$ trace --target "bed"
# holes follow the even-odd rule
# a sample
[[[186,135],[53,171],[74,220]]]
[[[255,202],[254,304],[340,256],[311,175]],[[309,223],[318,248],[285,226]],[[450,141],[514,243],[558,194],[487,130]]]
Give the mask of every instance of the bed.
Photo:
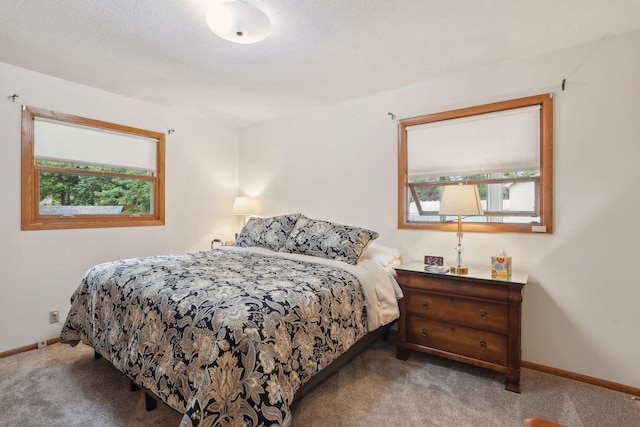
[[[90,346],[138,385],[182,415],[180,426],[243,425],[251,426],[266,425],[288,426],[291,422],[290,406],[299,391],[340,356],[356,347],[368,334],[392,323],[399,316],[397,299],[402,295],[390,271],[400,256],[370,242],[378,235],[368,230],[310,219],[300,214],[268,218],[252,218],[242,230],[234,246],[191,253],[156,256],[104,263],[90,268],[73,296],[70,310],[59,340],[74,345],[81,342]]]

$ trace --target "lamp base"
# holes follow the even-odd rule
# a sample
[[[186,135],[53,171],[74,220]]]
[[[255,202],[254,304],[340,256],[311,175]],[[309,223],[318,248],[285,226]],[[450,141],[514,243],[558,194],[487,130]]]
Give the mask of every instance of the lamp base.
[[[469,270],[468,268],[469,267],[457,265],[459,266],[451,266],[450,268],[450,272],[453,274],[464,275],[468,274]]]

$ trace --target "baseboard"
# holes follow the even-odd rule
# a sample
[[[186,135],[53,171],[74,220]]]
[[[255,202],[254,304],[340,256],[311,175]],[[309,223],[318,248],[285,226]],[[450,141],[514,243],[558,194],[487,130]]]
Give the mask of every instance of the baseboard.
[[[5,351],[0,353],[0,359],[11,356],[28,351],[38,349],[38,343],[33,344]],[[59,337],[46,340],[47,345],[51,345],[59,342]]]
[[[636,396],[640,396],[640,388],[633,387],[585,375],[537,364],[532,362],[522,361],[521,364],[522,367],[547,373],[574,380],[602,387]]]
[[[609,381],[585,375],[550,367],[522,360],[521,363],[521,367],[539,371],[578,381],[590,384],[636,396],[640,397],[640,388],[638,388]],[[391,329],[389,331],[389,336],[392,337],[397,338],[397,330]]]

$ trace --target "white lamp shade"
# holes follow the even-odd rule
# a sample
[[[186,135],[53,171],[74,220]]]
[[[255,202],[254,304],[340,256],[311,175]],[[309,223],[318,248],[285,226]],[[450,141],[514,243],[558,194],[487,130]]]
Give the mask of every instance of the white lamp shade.
[[[483,211],[477,186],[473,185],[466,185],[460,184],[458,185],[445,185],[441,201],[439,213],[441,215],[482,215]]]
[[[257,201],[255,198],[247,197],[236,197],[232,209],[232,215],[253,215],[259,213],[259,206]]]
[[[206,20],[207,24],[212,31],[223,39],[233,42],[243,44],[257,43],[267,38],[271,32],[271,22],[266,14],[259,9],[243,1],[225,1],[225,2],[214,4],[206,16]]]

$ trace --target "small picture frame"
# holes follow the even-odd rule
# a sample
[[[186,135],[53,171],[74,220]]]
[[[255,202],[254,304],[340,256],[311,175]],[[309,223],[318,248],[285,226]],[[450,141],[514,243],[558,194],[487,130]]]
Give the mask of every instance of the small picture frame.
[[[439,256],[425,255],[424,259],[424,263],[425,265],[438,266],[443,266],[444,262],[444,258],[441,256]]]

